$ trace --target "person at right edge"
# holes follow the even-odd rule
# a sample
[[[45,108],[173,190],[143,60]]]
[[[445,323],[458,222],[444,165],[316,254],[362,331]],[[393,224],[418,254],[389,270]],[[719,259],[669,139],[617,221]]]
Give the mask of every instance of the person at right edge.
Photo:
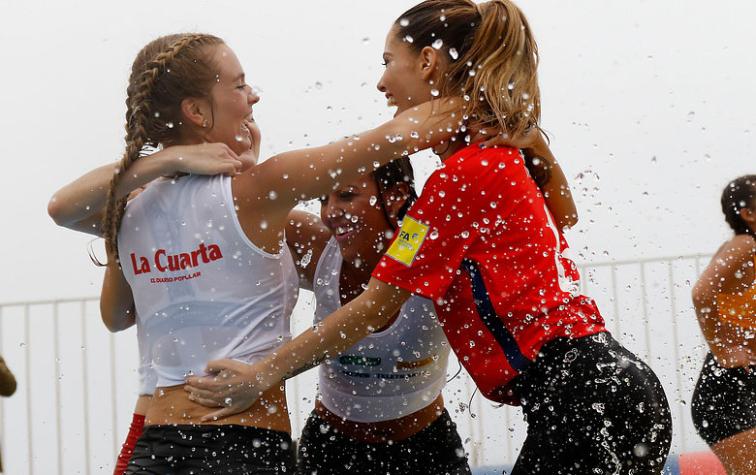
[[[17,383],[13,374],[7,366],[3,358],[0,355],[0,396],[5,397],[13,396],[17,388]],[[0,473],[3,472],[2,460],[0,458]]]
[[[692,398],[691,408],[694,425],[699,435],[706,441],[730,475],[750,475],[756,473],[756,339],[754,335],[756,325],[756,175],[745,175],[734,180],[725,187],[721,199],[722,210],[729,225],[735,233],[717,251],[693,288],[692,297],[699,323],[709,349]]]

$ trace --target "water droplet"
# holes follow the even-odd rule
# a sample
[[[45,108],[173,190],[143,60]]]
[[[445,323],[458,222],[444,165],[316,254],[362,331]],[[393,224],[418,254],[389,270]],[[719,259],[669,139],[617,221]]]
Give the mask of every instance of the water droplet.
[[[437,97],[441,94],[440,93],[437,89],[433,88],[430,92],[433,97]]]
[[[407,27],[410,23],[408,19],[406,18],[401,18],[399,21],[400,26],[405,27]]]
[[[377,202],[377,197],[375,196],[371,196],[369,200],[370,207],[371,206],[375,206],[375,205]]]
[[[458,51],[454,48],[450,48],[449,50],[449,54],[453,60],[457,60],[459,56],[459,55]]]
[[[166,123],[166,127],[170,129],[174,128],[174,123],[169,121],[169,122]]]
[[[268,196],[269,200],[276,200],[277,198],[277,192],[272,190],[268,193]]]
[[[404,41],[408,43],[413,43],[414,40],[412,36],[408,35],[407,34],[404,38]]]
[[[649,450],[647,446],[642,443],[640,443],[635,445],[633,452],[636,457],[644,457],[648,454]]]
[[[432,47],[437,50],[440,49],[443,45],[443,40],[439,38],[440,39],[436,39],[432,44]]]

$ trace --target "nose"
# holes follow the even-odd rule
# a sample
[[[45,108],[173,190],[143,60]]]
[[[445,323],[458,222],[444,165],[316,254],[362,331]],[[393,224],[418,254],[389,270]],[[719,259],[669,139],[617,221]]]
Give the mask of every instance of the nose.
[[[382,74],[376,86],[379,91],[383,93],[385,93],[387,90],[384,84],[384,78]]]
[[[341,207],[336,204],[334,199],[329,199],[321,204],[321,216],[326,225],[333,227],[330,221],[341,217],[344,215],[344,211]]]
[[[248,95],[248,104],[251,106],[259,102],[261,98],[258,94],[254,89],[250,88],[250,91]]]

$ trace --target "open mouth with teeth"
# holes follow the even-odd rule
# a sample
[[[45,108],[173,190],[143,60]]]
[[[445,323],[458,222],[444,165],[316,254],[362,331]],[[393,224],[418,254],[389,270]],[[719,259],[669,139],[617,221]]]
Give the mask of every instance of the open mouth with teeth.
[[[339,226],[333,229],[333,234],[337,241],[344,241],[349,239],[353,236],[356,235],[359,230],[359,228],[355,226]]]

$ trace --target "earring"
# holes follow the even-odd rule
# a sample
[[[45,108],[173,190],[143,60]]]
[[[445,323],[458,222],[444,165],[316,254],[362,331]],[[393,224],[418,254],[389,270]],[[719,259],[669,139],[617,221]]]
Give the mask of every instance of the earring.
[[[204,119],[202,123],[202,127],[205,128],[206,128],[209,124],[207,120],[208,119]]]

